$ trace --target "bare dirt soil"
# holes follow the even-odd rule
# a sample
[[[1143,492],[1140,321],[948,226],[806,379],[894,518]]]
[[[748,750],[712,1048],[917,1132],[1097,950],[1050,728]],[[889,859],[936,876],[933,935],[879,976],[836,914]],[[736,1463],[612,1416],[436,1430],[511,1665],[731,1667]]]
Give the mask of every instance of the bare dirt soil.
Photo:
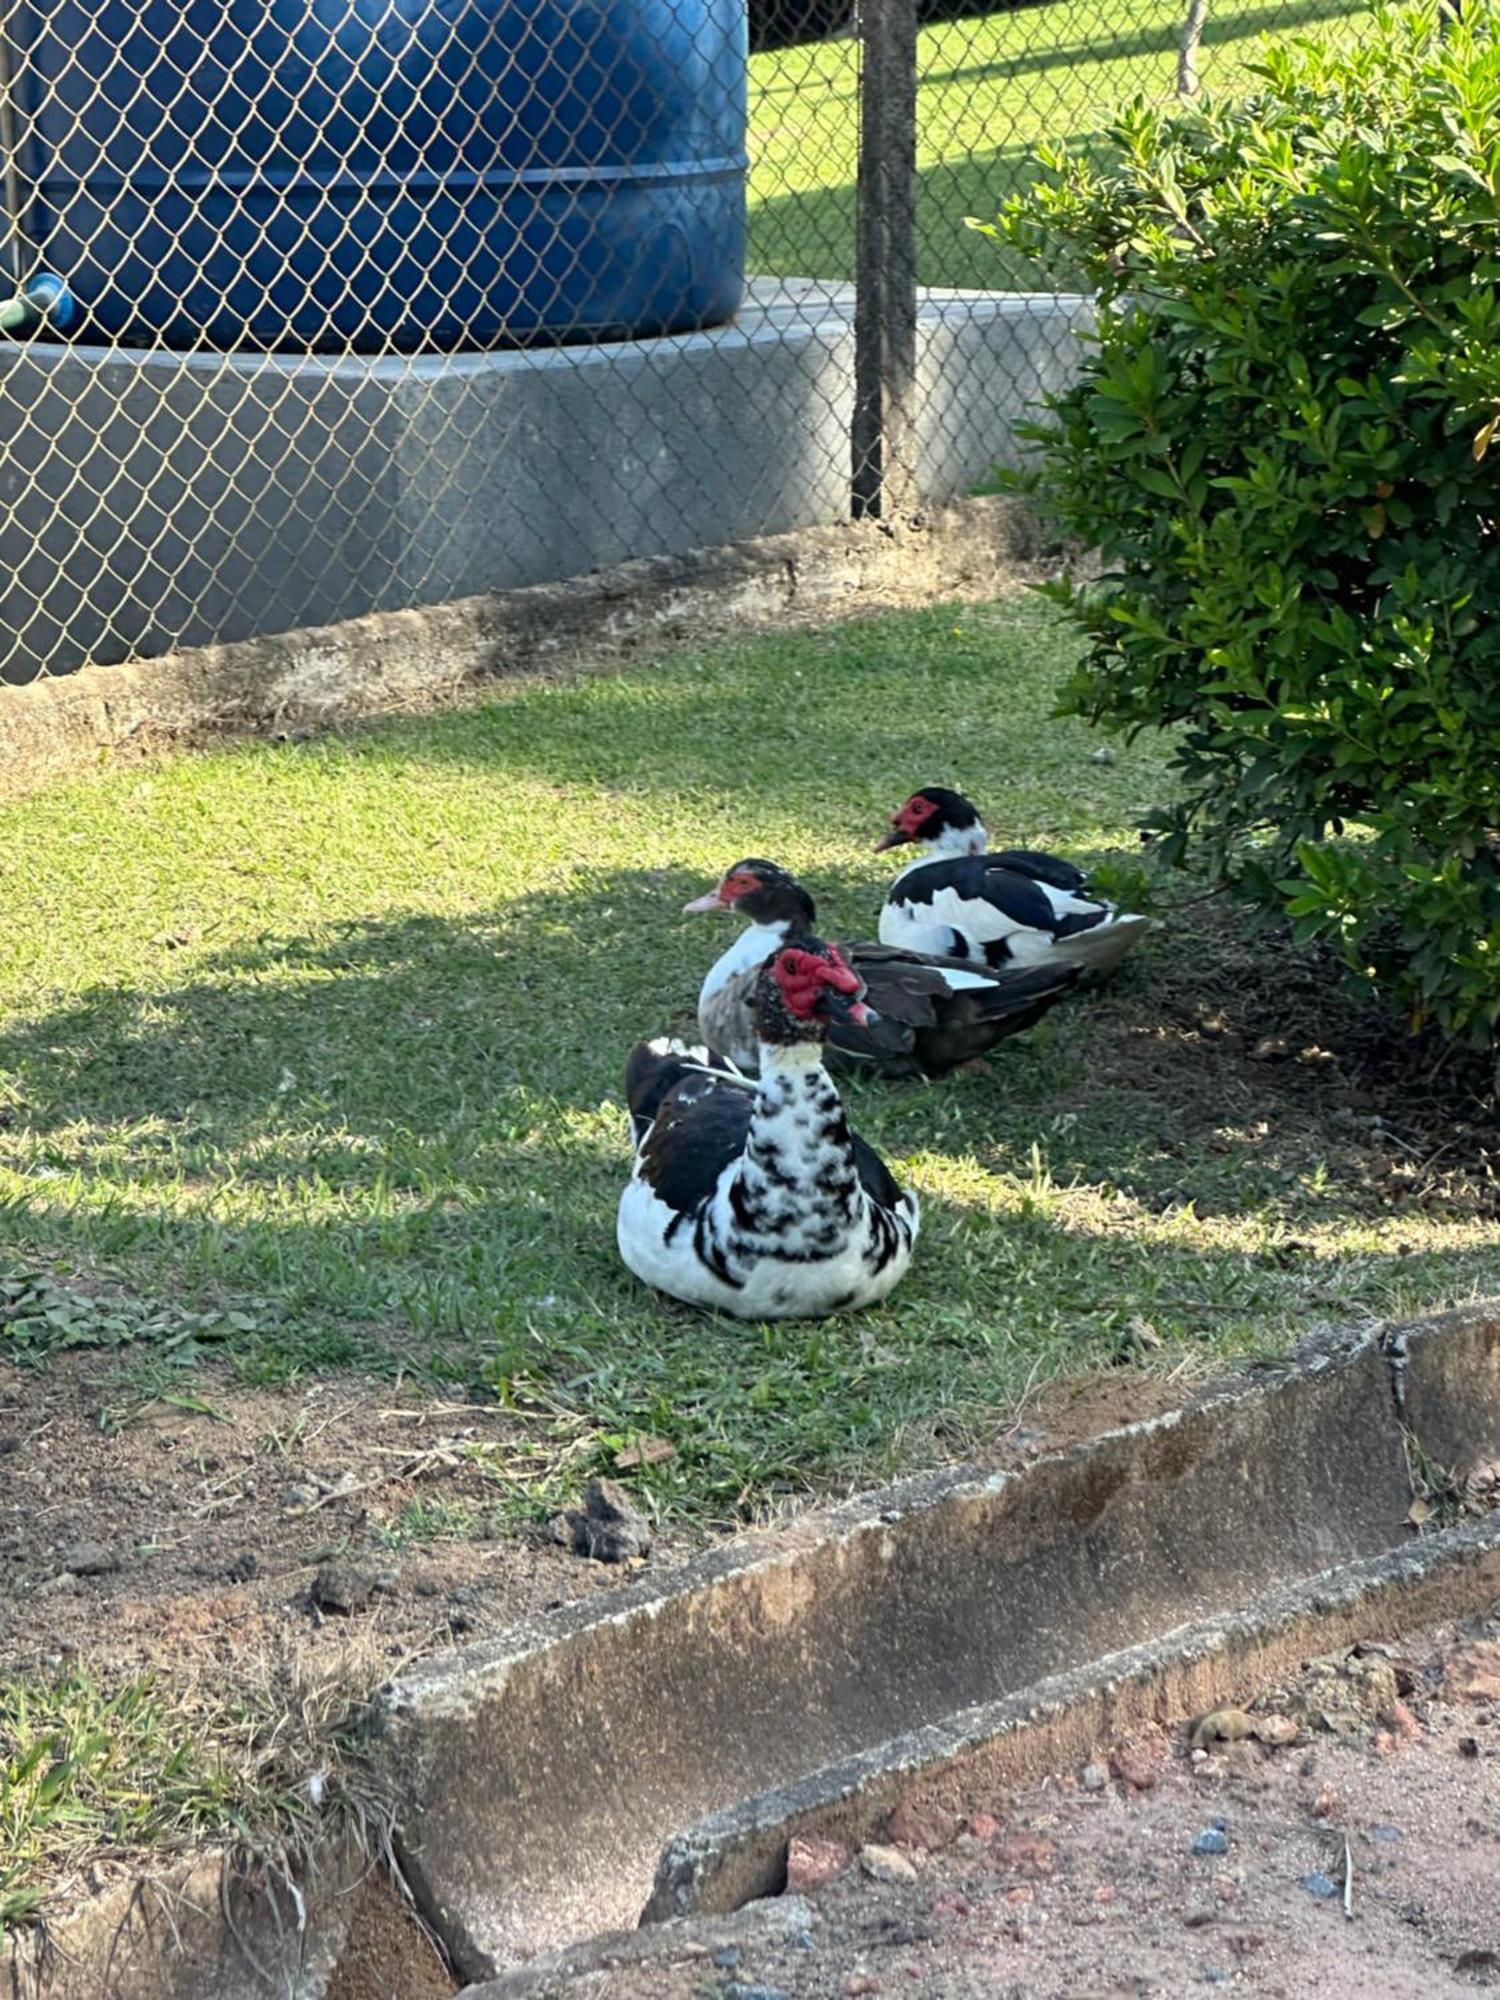
[[[285,1391],[247,1388],[203,1370],[188,1401],[159,1401],[121,1418],[110,1410],[118,1379],[96,1356],[60,1356],[38,1373],[0,1373],[0,1658],[7,1673],[47,1673],[76,1661],[104,1675],[150,1670],[169,1678],[210,1670],[221,1695],[227,1678],[263,1679],[268,1672],[365,1674],[372,1688],[408,1659],[630,1582],[644,1564],[587,1561],[506,1514],[482,1447],[507,1448],[514,1426],[501,1408],[420,1398],[384,1383],[345,1378]],[[1011,1462],[1173,1406],[1182,1395],[1170,1382],[1122,1373],[1049,1388],[984,1455],[989,1463]],[[683,1561],[716,1538],[679,1529],[657,1537],[648,1561],[659,1568]]]
[[[373,1873],[364,1885],[349,1931],[349,1940],[327,1988],[326,2000],[449,2000],[457,1985],[441,1952],[386,1881]]]
[[[1411,1034],[1400,1019],[1367,1001],[1327,952],[1295,945],[1283,929],[1248,930],[1243,915],[1218,897],[1197,908],[1189,902],[1162,920],[1181,932],[1187,948],[1153,965],[1148,1002],[1119,1006],[1113,1039],[1094,1051],[1077,1091],[1081,1102],[1103,1074],[1128,1082],[1184,1160],[1182,1185],[1140,1191],[1158,1209],[1189,1200],[1201,1214],[1244,1201],[1244,1187],[1227,1176],[1216,1189],[1200,1151],[1275,1163],[1288,1185],[1320,1170],[1350,1214],[1493,1218],[1500,1214],[1500,1094],[1492,1059],[1429,1034]],[[1069,1099],[1059,1093],[1052,1108],[1066,1110]]]
[[[1100,1996],[1176,1996],[1228,1988],[1277,2000],[1452,2000],[1500,1987],[1500,1603],[1488,1617],[1314,1663],[1286,1687],[1245,1691],[1252,1709],[1219,1721],[1231,1735],[1250,1723],[1274,1740],[1215,1741],[1194,1751],[1190,1719],[1131,1745],[1100,1744],[1092,1764],[989,1802],[989,1810],[946,1825],[940,1813],[895,1818],[890,1843],[853,1854],[811,1848],[792,1865],[843,1870],[814,1895],[814,1927],[796,1942],[667,1966],[601,1974],[567,1991],[586,2000],[841,2000],[922,1992],[965,2000],[1087,2000]]]
[[[61,1356],[38,1373],[0,1375],[0,1654],[8,1672],[55,1670],[76,1655],[94,1671],[260,1675],[273,1662],[346,1670],[355,1655],[381,1680],[403,1659],[630,1580],[633,1566],[582,1561],[503,1516],[501,1490],[471,1447],[507,1443],[513,1427],[501,1409],[418,1398],[376,1381],[332,1380],[289,1391],[248,1389],[204,1370],[190,1396],[112,1417],[115,1379],[97,1358]],[[694,1539],[682,1534],[660,1543],[653,1559],[670,1562],[691,1553]]]

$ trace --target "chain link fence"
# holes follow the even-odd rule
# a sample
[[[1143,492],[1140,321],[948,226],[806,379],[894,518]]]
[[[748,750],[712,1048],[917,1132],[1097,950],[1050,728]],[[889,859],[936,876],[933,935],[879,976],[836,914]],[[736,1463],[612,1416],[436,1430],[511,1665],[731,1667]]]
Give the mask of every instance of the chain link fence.
[[[948,0],[868,0],[856,22],[846,0],[750,0],[748,70],[743,0],[0,0],[0,132],[5,230],[0,332],[0,680],[11,681],[567,576],[618,561],[949,498],[984,485],[1030,402],[1072,368],[1088,305],[1040,290],[1035,276],[966,226],[1026,180],[1041,139],[1097,140],[1114,105],[1138,92],[1243,88],[1258,35],[1356,29],[1364,0],[1043,0],[972,14]]]

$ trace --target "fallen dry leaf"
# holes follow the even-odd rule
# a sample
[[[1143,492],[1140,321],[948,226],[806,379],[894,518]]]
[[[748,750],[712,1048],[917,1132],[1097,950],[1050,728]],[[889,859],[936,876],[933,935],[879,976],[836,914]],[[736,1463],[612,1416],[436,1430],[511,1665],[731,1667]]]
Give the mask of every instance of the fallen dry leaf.
[[[643,1465],[662,1464],[676,1455],[676,1447],[668,1441],[657,1437],[648,1437],[615,1453],[614,1464],[617,1469],[627,1470]]]
[[[1191,1735],[1191,1747],[1201,1749],[1215,1742],[1239,1742],[1253,1733],[1254,1721],[1244,1710],[1235,1707],[1224,1707],[1205,1714],[1194,1724]]]

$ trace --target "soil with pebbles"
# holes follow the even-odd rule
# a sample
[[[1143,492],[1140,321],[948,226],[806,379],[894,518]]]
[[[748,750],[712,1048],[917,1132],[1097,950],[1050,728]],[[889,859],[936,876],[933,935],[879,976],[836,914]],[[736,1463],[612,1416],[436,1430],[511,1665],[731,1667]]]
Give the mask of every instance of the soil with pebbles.
[[[210,1666],[221,1690],[228,1675],[257,1676],[272,1658],[311,1672],[362,1663],[374,1683],[410,1656],[457,1644],[635,1580],[643,1563],[590,1561],[502,1512],[503,1488],[484,1470],[484,1452],[516,1449],[515,1420],[499,1408],[419,1398],[381,1383],[344,1378],[290,1391],[245,1389],[202,1369],[192,1382],[197,1409],[157,1402],[120,1425],[100,1425],[116,1389],[110,1365],[93,1356],[61,1356],[39,1372],[0,1371],[0,1660],[6,1673],[47,1674],[76,1660],[107,1676],[149,1669],[168,1677]],[[986,1462],[1007,1463],[1173,1406],[1182,1393],[1170,1384],[1120,1374],[1051,1388],[1028,1404],[1024,1419],[985,1453]],[[657,1534],[648,1562],[666,1570],[722,1536],[679,1529]],[[629,1469],[614,1475],[628,1493]]]

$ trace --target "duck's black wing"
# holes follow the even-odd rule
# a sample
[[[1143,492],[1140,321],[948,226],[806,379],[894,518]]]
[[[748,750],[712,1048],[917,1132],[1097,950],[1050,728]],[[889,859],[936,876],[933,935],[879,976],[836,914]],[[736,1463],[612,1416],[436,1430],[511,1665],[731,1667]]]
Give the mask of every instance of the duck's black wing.
[[[715,1186],[725,1167],[743,1154],[755,1101],[755,1088],[704,1068],[713,1059],[706,1049],[684,1050],[679,1043],[638,1043],[626,1061],[626,1090],[641,1173],[659,1199],[680,1212],[690,1212]]]
[[[1023,849],[991,850],[985,858],[996,865],[1070,894],[1088,893],[1088,879],[1086,873],[1070,862],[1043,852]]]
[[[856,1134],[852,1134],[853,1152],[861,1186],[869,1197],[880,1206],[888,1210],[895,1210],[901,1202],[902,1191],[885,1163],[872,1147]]]
[[[890,899],[915,912],[933,904],[947,890],[966,903],[990,904],[1013,925],[1034,930],[1056,931],[1059,917],[1044,885],[1032,876],[1004,866],[994,855],[971,855],[934,860],[911,871],[893,886]]]

